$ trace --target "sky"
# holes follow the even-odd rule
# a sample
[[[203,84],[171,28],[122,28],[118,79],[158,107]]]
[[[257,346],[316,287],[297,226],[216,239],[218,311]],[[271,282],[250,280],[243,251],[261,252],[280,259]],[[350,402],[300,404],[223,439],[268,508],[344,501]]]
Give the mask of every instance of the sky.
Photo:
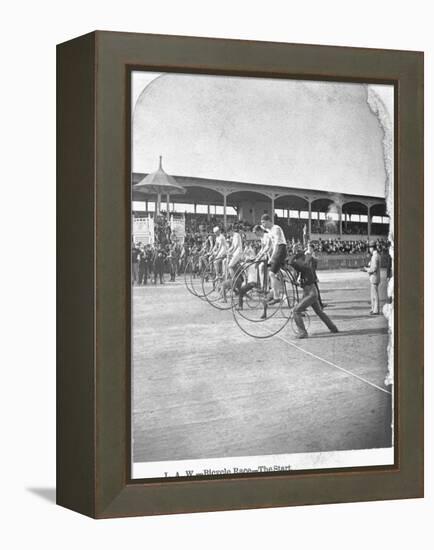
[[[164,74],[139,71],[133,73],[132,87],[133,123],[133,171],[150,172],[158,168],[158,156],[163,154],[163,165],[168,174],[324,190],[336,193],[348,193],[384,197],[386,180],[382,146],[383,130],[377,117],[372,112],[367,103],[367,85],[359,84],[179,74]],[[384,102],[388,114],[393,113],[393,88],[389,86],[371,86]]]

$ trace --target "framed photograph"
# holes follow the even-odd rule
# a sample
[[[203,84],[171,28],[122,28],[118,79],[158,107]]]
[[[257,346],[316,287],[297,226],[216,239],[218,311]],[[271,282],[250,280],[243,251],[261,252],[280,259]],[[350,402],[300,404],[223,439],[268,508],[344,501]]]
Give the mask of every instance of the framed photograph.
[[[423,53],[107,32],[96,32],[58,45],[58,503],[95,518],[419,497],[423,494]]]

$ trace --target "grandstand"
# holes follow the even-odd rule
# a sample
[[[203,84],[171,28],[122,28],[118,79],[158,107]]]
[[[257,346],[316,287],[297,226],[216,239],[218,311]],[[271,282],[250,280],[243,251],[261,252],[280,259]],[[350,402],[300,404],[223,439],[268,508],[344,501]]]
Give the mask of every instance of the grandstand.
[[[342,193],[334,194],[326,191],[254,184],[250,183],[180,176],[175,176],[176,181],[186,189],[186,194],[173,197],[167,203],[170,214],[184,214],[185,220],[198,219],[208,220],[215,219],[225,228],[236,220],[253,225],[265,213],[275,216],[276,221],[286,229],[287,239],[300,239],[307,238],[314,241],[326,239],[339,239],[343,241],[358,239],[377,240],[387,236],[389,227],[389,219],[386,212],[385,198]],[[142,173],[132,173],[133,191],[133,212],[136,217],[153,217],[156,208],[155,200],[145,200],[142,194],[135,191],[134,186],[147,175]]]

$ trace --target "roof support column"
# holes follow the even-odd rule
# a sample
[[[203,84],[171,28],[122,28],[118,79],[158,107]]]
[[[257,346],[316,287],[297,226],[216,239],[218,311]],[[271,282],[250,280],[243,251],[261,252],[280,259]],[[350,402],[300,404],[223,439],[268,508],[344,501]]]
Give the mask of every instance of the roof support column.
[[[339,234],[341,238],[342,236],[343,230],[342,223],[343,205],[341,204],[339,204],[339,213],[338,211],[339,217]]]
[[[311,239],[312,227],[312,223],[311,225],[312,219],[312,210],[311,206],[312,202],[311,199],[308,199],[308,233],[307,237],[309,241]]]
[[[161,193],[157,193],[157,197],[156,210],[155,215],[158,216],[160,215],[161,205]]]
[[[367,208],[367,223],[368,237],[368,241],[370,241],[371,229],[371,216],[370,212],[371,208],[371,205],[368,205]]]
[[[170,195],[168,194],[166,194],[166,202],[167,216],[167,220],[169,220],[170,208],[170,198],[169,200]]]
[[[223,214],[224,222],[223,220],[224,225],[224,229],[226,229],[227,223],[227,196],[225,192],[223,195]]]
[[[272,221],[274,224],[275,207],[274,208],[275,201],[275,197],[273,193],[271,196],[271,215]]]

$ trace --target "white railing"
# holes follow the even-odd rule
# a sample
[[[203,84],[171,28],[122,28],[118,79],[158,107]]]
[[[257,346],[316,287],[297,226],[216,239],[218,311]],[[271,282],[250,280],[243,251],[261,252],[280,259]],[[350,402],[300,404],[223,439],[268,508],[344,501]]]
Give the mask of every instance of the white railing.
[[[132,219],[132,233],[133,239],[135,243],[141,242],[143,244],[154,244],[154,220],[150,217],[137,217]]]

